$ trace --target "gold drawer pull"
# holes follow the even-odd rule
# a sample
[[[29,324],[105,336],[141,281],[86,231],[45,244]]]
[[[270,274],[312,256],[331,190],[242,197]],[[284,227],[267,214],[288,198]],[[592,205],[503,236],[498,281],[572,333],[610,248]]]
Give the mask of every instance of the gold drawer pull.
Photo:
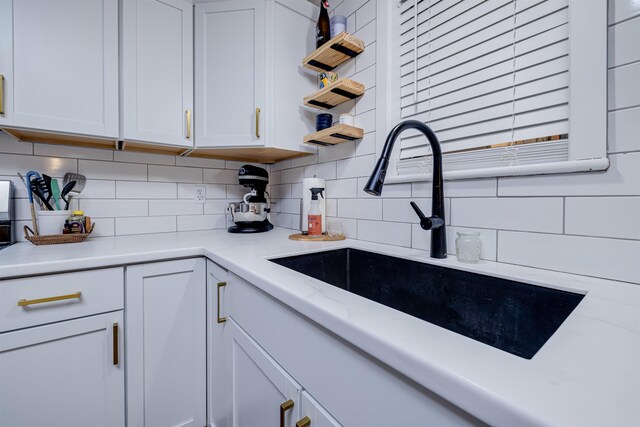
[[[114,323],[113,326],[113,365],[115,366],[119,365],[119,330],[118,323]]]
[[[4,78],[5,80],[4,75],[0,74],[0,114],[4,115]]]
[[[255,134],[257,139],[261,138],[260,137],[260,117],[261,109],[256,107],[255,112],[255,122],[256,120],[255,127]]]
[[[285,414],[288,410],[293,408],[294,406],[294,401],[290,399],[289,400],[285,402],[280,405],[280,427],[285,427]]]
[[[225,317],[220,317],[220,290],[221,288],[226,286],[228,284],[225,282],[218,282],[217,285],[217,323],[222,323],[226,322],[227,318]]]
[[[191,137],[191,130],[192,124],[191,126],[192,118],[192,114],[191,109],[187,109],[186,112],[186,118],[187,122],[186,129],[186,139],[190,139]]]
[[[307,427],[311,425],[311,421],[309,417],[307,416],[306,416],[300,420],[296,423],[296,427]]]
[[[72,294],[56,296],[30,300],[22,299],[18,301],[17,305],[21,307],[32,305],[64,300],[75,299],[81,299],[81,292],[79,291]]]

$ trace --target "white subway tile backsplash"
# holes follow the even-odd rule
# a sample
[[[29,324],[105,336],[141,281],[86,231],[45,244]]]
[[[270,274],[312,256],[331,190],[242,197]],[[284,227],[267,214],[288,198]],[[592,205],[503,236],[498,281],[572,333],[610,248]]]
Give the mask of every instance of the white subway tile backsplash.
[[[335,199],[327,199],[326,201],[325,214],[327,216],[337,217],[337,200]]]
[[[200,183],[203,183],[203,170],[197,168],[181,167],[154,165],[149,165],[149,181],[164,182]],[[216,182],[214,181],[205,181],[206,182]]]
[[[376,59],[376,41],[370,45],[360,54],[356,57],[355,62],[356,68],[356,72],[359,72],[371,66],[375,65]]]
[[[632,151],[640,151],[640,138],[637,136],[640,135],[640,107],[637,107],[628,109],[615,111],[608,114],[608,131],[609,153],[616,153]]]
[[[336,175],[338,179],[344,178],[363,177],[368,177],[373,169],[376,160],[374,155],[367,155],[365,156],[356,157],[343,160],[337,161],[337,173]]]
[[[356,100],[356,114],[362,114],[369,111],[376,109],[376,88],[374,87],[365,91],[364,95]],[[375,67],[370,67],[371,69]]]
[[[356,147],[355,156],[361,156],[371,154],[375,154],[376,150],[376,132],[369,132],[365,133],[363,138],[355,143]]]
[[[363,84],[368,91],[376,86],[376,66],[369,66],[371,67],[361,69],[357,73],[352,76],[353,80]],[[366,92],[363,97],[367,96]]]
[[[133,163],[153,164],[162,165],[175,165],[176,160],[175,156],[147,153],[124,151],[117,151],[113,153],[114,161]]]
[[[226,187],[226,198],[229,199],[241,199],[251,190],[241,185],[231,185],[227,184]]]
[[[291,184],[284,184],[280,185],[272,185],[270,189],[270,194],[273,199],[290,198],[291,198]]]
[[[640,195],[640,152],[637,153],[617,154],[609,156],[611,164],[608,170],[604,172],[592,172],[588,173],[508,178],[499,178],[498,187],[498,196],[563,196],[567,195],[578,196],[621,195],[625,196],[632,195]]]
[[[196,167],[201,168],[225,168],[225,161],[218,159],[201,158],[193,157],[176,157],[175,161],[176,166]]]
[[[327,163],[323,163],[311,165],[304,168],[304,178],[311,178],[316,177],[326,179],[324,180],[336,179],[336,162],[329,162]]]
[[[144,217],[122,218],[116,218],[116,235],[150,234],[154,233],[171,232],[177,231],[175,216],[166,216],[162,217]]]
[[[87,180],[84,188],[78,198],[83,199],[111,199],[116,198],[116,181],[96,180]],[[59,188],[62,190],[63,179],[58,179]]]
[[[338,217],[361,219],[382,220],[382,199],[338,199]]]
[[[34,155],[56,157],[64,157],[78,159],[89,159],[96,160],[113,161],[114,157],[113,151],[107,150],[101,150],[82,147],[60,145],[56,144],[41,144],[35,143],[33,146],[33,151]]]
[[[321,163],[353,157],[356,151],[356,141],[346,141],[344,142],[333,146],[325,147],[318,147],[318,161]]]
[[[370,0],[357,10],[355,14],[356,26],[356,30],[359,30],[372,21],[376,18],[376,0]]]
[[[92,199],[81,199],[79,202],[79,208],[85,212],[85,214],[93,218],[110,217],[146,217],[148,214],[148,200]]]
[[[363,129],[365,133],[372,132],[376,130],[375,125],[376,125],[375,118],[376,120],[375,110],[371,110],[355,116],[354,121],[354,125]]]
[[[640,240],[640,197],[567,197],[565,203],[565,233],[579,235],[634,239]],[[640,252],[637,257],[640,261]]]
[[[302,183],[300,182],[298,183],[291,184],[291,197],[294,198],[301,198],[303,197],[302,193],[303,189]]]
[[[382,243],[398,246],[411,247],[411,225],[406,223],[387,222],[375,221],[358,220],[357,237],[360,240]]]
[[[365,25],[361,28],[358,29],[354,35],[362,40],[367,47],[376,41],[376,26],[377,20],[374,20]]]
[[[277,204],[277,208],[278,212],[293,214],[300,214],[300,199],[280,199]]]
[[[353,198],[357,197],[357,190],[358,180],[354,178],[350,179],[346,179],[334,180],[326,181],[326,196],[330,198]]]
[[[640,48],[637,42],[640,38],[640,17],[617,24],[609,28],[608,33],[608,67],[614,67],[631,63],[640,60]]]
[[[285,184],[289,183],[290,184],[301,182],[303,178],[304,171],[304,167],[297,167],[295,168],[281,171],[280,183]]]
[[[222,199],[226,198],[226,184],[205,184],[205,195],[207,199]],[[177,184],[178,192],[178,199],[194,199],[196,190],[196,184],[184,184],[180,183],[182,184]]]
[[[237,169],[232,170],[218,169],[204,169],[204,183],[215,183],[234,184],[238,184],[238,173]]]
[[[415,202],[425,215],[431,216],[431,211],[432,199],[417,198],[399,199],[393,199],[384,197],[383,202],[383,220],[386,221],[405,222],[410,223],[419,223],[419,218],[410,205],[411,201]],[[445,198],[445,223],[449,225],[451,216],[450,211],[450,200]]]
[[[445,197],[495,197],[497,194],[497,178],[489,179],[465,180],[445,181],[444,188]],[[432,182],[414,182],[412,185],[412,197],[431,197],[432,189]]]
[[[497,240],[497,231],[490,229],[477,229],[461,227],[447,227],[446,231],[447,237],[447,252],[450,257],[455,257],[456,253],[456,247],[455,242],[457,237],[457,232],[476,232],[480,233],[480,239],[482,243],[481,259],[494,261],[496,260]],[[412,247],[416,249],[426,250],[430,250],[431,232],[423,230],[418,224],[412,224]]]
[[[24,142],[17,139],[1,131],[0,132],[0,153],[21,154],[26,154],[28,155],[33,154],[33,144],[29,142]]]
[[[638,84],[638,77],[640,74],[640,61],[629,65],[624,65],[608,71],[608,109],[613,110],[623,108],[634,107],[640,105],[640,84]]]
[[[291,167],[297,167],[310,165],[318,162],[318,158],[317,155],[312,155],[308,156],[305,156],[294,159],[291,160]]]
[[[189,231],[200,230],[221,229],[226,227],[225,216],[224,214],[220,214],[216,215],[193,215],[177,216],[177,231]]]
[[[26,176],[27,171],[33,170],[55,177],[61,177],[67,172],[77,172],[77,160],[64,158],[50,157],[43,157],[27,155],[1,154],[0,157],[0,175],[10,175],[17,176],[17,171]]]
[[[490,228],[495,229],[559,233],[563,233],[563,198],[453,198],[451,204],[451,225],[475,228]]]
[[[627,19],[640,16],[640,2],[633,0],[609,0],[608,3],[609,10],[608,11],[609,24],[614,24]]]
[[[172,200],[149,200],[149,215],[154,216],[179,215],[189,215],[204,214],[204,204],[200,204],[196,203],[192,200],[186,200],[174,199]]]
[[[86,160],[78,160],[78,172],[91,179],[103,179],[112,180],[116,179],[120,180],[143,181],[147,180],[147,164],[138,164],[114,162]]]
[[[116,184],[116,197],[120,199],[175,199],[177,196],[177,184],[175,183],[147,182],[119,181]]]
[[[101,218],[94,222],[95,226],[93,231],[91,235],[93,237],[107,237],[115,235],[115,218]]]
[[[550,234],[498,231],[498,261],[502,262],[571,273],[636,283],[640,283],[640,264],[637,257],[640,252],[640,241],[585,237]]]
[[[228,206],[231,201],[223,200],[208,200],[204,205],[204,214],[216,214],[225,213]]]

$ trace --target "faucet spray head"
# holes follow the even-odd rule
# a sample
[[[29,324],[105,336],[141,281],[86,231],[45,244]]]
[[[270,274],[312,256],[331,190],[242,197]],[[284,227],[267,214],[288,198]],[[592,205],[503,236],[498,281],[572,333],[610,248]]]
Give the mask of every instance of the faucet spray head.
[[[377,162],[370,177],[365,186],[363,190],[367,193],[374,196],[380,196],[382,191],[387,170],[389,163],[389,158],[381,157]]]

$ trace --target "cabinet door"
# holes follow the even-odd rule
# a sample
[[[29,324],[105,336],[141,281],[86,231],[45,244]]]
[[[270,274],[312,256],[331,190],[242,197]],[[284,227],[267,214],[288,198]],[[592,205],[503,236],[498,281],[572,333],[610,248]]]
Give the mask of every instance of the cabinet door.
[[[196,63],[196,146],[203,147],[248,146],[264,145],[265,123],[264,115],[265,103],[265,0],[226,0],[196,5],[195,57]]]
[[[130,0],[123,2],[122,30],[123,38],[123,102],[122,115],[124,139],[170,145],[192,146],[191,119],[193,99],[193,7],[190,1],[180,0]]]
[[[39,0],[30,1],[12,0],[0,0],[3,32],[0,64],[4,69],[0,73],[5,75],[4,87],[7,91],[9,112],[5,114],[5,124],[19,127],[118,138],[118,0],[69,0],[61,1]],[[7,48],[10,39],[11,47]]]
[[[122,332],[123,318],[121,311],[0,334],[0,426],[102,426],[107,427],[124,426],[124,368],[122,364]],[[114,347],[114,335],[118,345]]]
[[[254,341],[231,319],[227,319],[224,325],[231,352],[232,362],[230,367],[232,374],[233,426],[241,427],[250,426],[271,426],[280,425],[280,418],[282,414],[285,426],[293,427],[298,419],[300,411],[299,407],[301,387]],[[281,413],[281,405],[291,400],[294,405]]]
[[[232,397],[230,391],[232,387],[231,362],[231,345],[226,345],[225,330],[225,324],[217,321],[225,314],[224,297],[228,272],[213,262],[207,260],[207,299],[208,303],[207,312],[207,356],[208,375],[207,394],[209,424],[218,427],[232,427],[233,412],[232,407]]]
[[[201,427],[206,424],[206,300],[205,264],[203,258],[146,264],[126,268],[126,312],[128,328],[126,337],[127,347],[127,424],[133,426],[194,426]]]
[[[308,417],[311,423],[310,425],[314,427],[341,427],[341,424],[339,423],[306,391],[303,391],[301,397],[301,409],[300,411],[301,417]]]

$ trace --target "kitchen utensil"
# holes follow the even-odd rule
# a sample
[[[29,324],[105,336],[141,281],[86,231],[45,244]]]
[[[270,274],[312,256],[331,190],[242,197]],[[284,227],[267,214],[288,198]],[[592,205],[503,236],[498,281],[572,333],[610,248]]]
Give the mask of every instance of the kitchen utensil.
[[[54,210],[48,202],[52,195],[47,191],[46,186],[44,179],[40,177],[32,180],[30,184],[31,189],[32,193],[38,197],[42,202],[47,210]]]
[[[65,201],[65,210],[68,210],[71,199],[71,197],[66,197],[72,190],[75,186],[76,185],[76,181],[70,181],[65,184],[60,195],[62,200]]]
[[[63,187],[69,182],[73,181],[77,182],[70,193],[72,197],[76,197],[82,192],[85,187],[86,183],[86,178],[84,175],[76,173],[71,173],[69,172],[64,175]]]
[[[26,175],[27,188],[30,206],[32,222],[33,227],[34,231],[34,235],[38,236],[39,232],[33,200],[33,196],[30,183],[32,177],[39,177],[38,173],[34,171],[29,171]]]
[[[24,185],[27,190],[28,192],[29,190],[29,186],[26,181],[24,176],[19,172],[17,172],[17,174],[20,178]],[[44,206],[40,200],[36,200],[40,208],[44,210]]]
[[[48,193],[48,200],[47,200],[51,205],[50,200],[51,200],[53,196],[52,187],[52,178],[46,174],[42,174],[42,178],[44,182],[46,189]]]
[[[56,210],[60,210],[60,202],[59,204],[60,196],[60,190],[59,185],[57,179],[52,179],[51,183],[52,195]]]

